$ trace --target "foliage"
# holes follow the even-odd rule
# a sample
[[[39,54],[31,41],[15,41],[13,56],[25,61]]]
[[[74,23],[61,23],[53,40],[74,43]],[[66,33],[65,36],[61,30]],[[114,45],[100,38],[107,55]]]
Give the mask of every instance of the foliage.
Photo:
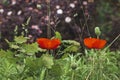
[[[7,20],[18,24],[15,28],[13,32],[13,40],[5,39],[5,40],[8,44],[9,48],[5,50],[1,49],[0,50],[0,80],[119,80],[120,78],[120,51],[111,51],[108,49],[116,40],[119,36],[115,38],[111,44],[107,47],[104,49],[93,49],[93,46],[91,49],[82,49],[83,54],[82,52],[81,54],[81,47],[83,48],[83,45],[81,44],[84,30],[85,27],[88,28],[87,20],[88,12],[86,8],[85,12],[87,12],[87,14],[86,15],[82,9],[83,9],[88,7],[87,2],[84,2],[84,6],[81,5],[81,1],[77,0],[73,3],[71,5],[71,1],[64,1],[66,2],[60,1],[60,5],[66,5],[66,8],[65,6],[61,7],[64,8],[62,12],[63,13],[64,11],[64,15],[60,13],[58,12],[56,16],[56,11],[61,10],[59,5],[56,6],[59,8],[57,8],[52,9],[54,6],[51,6],[55,3],[54,2],[50,4],[48,0],[47,0],[42,4],[38,4],[38,1],[34,2],[35,1],[25,0],[25,5],[29,5],[25,7],[24,4],[20,4],[20,8],[24,7],[23,8],[18,15],[19,10],[18,12],[14,11],[12,11],[18,14],[14,17],[13,15],[15,15],[10,11],[6,13],[7,17],[0,22],[2,23],[7,22]],[[30,33],[29,32],[29,28],[34,29],[37,34],[35,33],[36,37],[40,32],[41,34],[40,28],[38,25],[39,24],[33,21],[37,21],[41,23],[39,25],[44,26],[48,26],[50,32],[50,29],[54,31],[53,37],[51,38],[56,38],[60,39],[61,43],[62,44],[58,46],[54,49],[44,49],[40,48],[38,44],[34,41],[35,37],[31,35],[29,38],[27,37]],[[104,24],[103,26],[109,25],[110,27],[109,31],[111,31],[111,22],[107,24],[104,23],[108,21],[105,15],[109,14],[111,16],[107,18],[113,17],[112,13],[113,13],[114,9],[112,8],[110,3],[105,3],[101,0],[99,5],[97,6],[98,16],[99,20],[100,24]],[[63,40],[63,38],[60,33],[55,31],[58,23],[60,27],[61,26],[64,27],[64,25],[69,26],[67,25],[76,27],[73,32],[76,36],[76,33],[80,33],[82,34],[78,34],[80,39],[80,42],[74,41],[76,40]],[[1,5],[1,8],[5,6],[6,7],[10,8],[9,7],[14,9],[14,7],[19,5],[19,2],[22,3],[21,0],[19,1],[15,0],[11,1],[3,0],[1,3],[5,5]],[[94,30],[98,37],[100,34],[99,27]],[[19,17],[17,16],[21,16],[20,21],[20,23],[17,23],[16,17]],[[32,15],[26,20],[25,21],[23,17],[28,17],[28,14]],[[20,33],[17,27],[21,27],[22,31]],[[71,36],[73,35],[71,32],[70,28],[67,27],[71,34]],[[83,19],[82,18],[83,15],[84,15],[85,20],[85,24]],[[109,30],[105,28],[101,28],[105,30],[103,33],[107,30]],[[0,10],[2,11],[3,9],[2,15],[4,12],[4,8]],[[47,37],[51,37],[52,33]],[[50,7],[53,11],[49,12],[50,11]],[[119,16],[120,15],[116,13],[115,15]],[[31,6],[35,4],[34,8]],[[54,18],[51,16],[55,14]],[[11,6],[8,5],[12,2]],[[81,6],[81,9],[76,7],[78,7]],[[16,2],[13,3],[13,1],[18,1]],[[73,20],[76,18],[78,20]],[[82,22],[80,23],[80,25],[78,21]],[[48,5],[49,3],[49,8],[48,7],[47,3]],[[62,20],[65,18],[65,21]],[[47,11],[47,7],[49,10]],[[81,13],[82,11],[82,15],[81,17]],[[2,18],[4,17],[6,16],[2,16]],[[32,25],[34,24],[38,24],[36,25]],[[65,30],[67,33],[69,32]],[[29,41],[29,40],[33,40],[33,41]],[[37,15],[42,14],[39,16]],[[23,9],[25,8],[26,10]],[[71,14],[68,13],[73,13]],[[38,19],[35,18],[40,18]],[[82,29],[80,30],[77,29]],[[1,33],[0,36],[1,38]]]
[[[119,72],[120,64],[119,66],[120,51],[113,52],[108,50],[106,52],[103,48],[103,50],[97,50],[93,49],[89,50],[86,49],[84,54],[79,52],[80,46],[81,45],[77,42],[72,40],[62,40],[62,43],[60,47],[56,50],[58,52],[54,53],[54,51],[49,51],[42,49],[38,47],[38,44],[34,43],[29,44],[26,42],[28,38],[21,36],[16,36],[14,41],[12,42],[7,41],[10,47],[7,51],[0,49],[0,79],[3,80],[51,80],[96,80],[119,80],[120,76],[120,70]],[[56,59],[55,55],[56,53],[59,57],[61,53],[63,55],[58,59]],[[41,56],[36,55],[36,53],[40,55]]]

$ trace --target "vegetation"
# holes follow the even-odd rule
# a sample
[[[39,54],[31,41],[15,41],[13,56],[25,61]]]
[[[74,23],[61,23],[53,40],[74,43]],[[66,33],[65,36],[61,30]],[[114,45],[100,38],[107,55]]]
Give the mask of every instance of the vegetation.
[[[90,5],[88,3],[93,5],[93,0],[88,0],[88,2],[83,0],[67,1],[57,1],[60,3],[56,6],[57,0],[50,1],[50,0],[20,0],[19,1],[15,0],[2,0],[0,3],[0,16],[2,19],[0,22],[0,44],[0,59],[0,80],[120,80],[120,55],[119,44],[117,47],[113,48],[115,44],[119,42],[120,33],[118,31],[115,35],[111,42],[110,36],[106,36],[113,30],[111,20],[107,19],[116,19],[116,16],[120,16],[119,13],[112,14],[115,8],[110,7],[117,2],[120,3],[120,0],[116,0],[116,2],[110,0],[106,1],[100,0],[94,2],[94,4],[98,2],[100,4],[96,6],[96,10],[98,14],[98,17],[93,16],[95,20],[96,20],[94,24],[88,22],[93,18],[90,16],[89,9]],[[4,26],[8,27],[6,31],[12,34],[6,34],[2,31]],[[21,10],[18,10],[15,6],[19,6]],[[12,27],[12,32],[7,30]],[[105,17],[108,13],[109,17]],[[11,8],[15,8],[17,9],[13,10]],[[56,8],[52,5],[55,4]],[[23,2],[24,4],[19,5]],[[12,11],[7,11],[10,9]],[[16,10],[18,11],[16,15]],[[77,7],[82,6],[79,8]],[[101,27],[94,27],[99,26]],[[93,27],[88,27],[91,26]],[[70,26],[68,27],[65,26]]]
[[[42,49],[43,47],[44,46],[42,43],[42,47],[39,47],[38,44],[41,45],[41,43],[36,44],[38,43],[37,42],[29,44],[30,43],[27,43],[28,38],[21,36],[15,36],[15,38],[13,42],[8,42],[10,41],[6,40],[9,45],[10,48],[6,50],[0,50],[0,65],[1,63],[0,70],[0,79],[3,80],[57,80],[55,79],[60,80],[119,80],[120,78],[120,70],[119,72],[120,64],[119,60],[120,56],[120,51],[113,51],[115,52],[110,51],[107,47],[103,49],[100,49],[96,47],[91,47],[91,49],[85,49],[84,54],[80,52],[80,46],[79,42],[74,41],[70,40],[61,40],[61,46],[60,44],[58,48],[50,48],[44,47],[47,49]],[[61,38],[60,34],[55,36],[60,36]],[[97,49],[92,49],[92,48],[96,48]]]

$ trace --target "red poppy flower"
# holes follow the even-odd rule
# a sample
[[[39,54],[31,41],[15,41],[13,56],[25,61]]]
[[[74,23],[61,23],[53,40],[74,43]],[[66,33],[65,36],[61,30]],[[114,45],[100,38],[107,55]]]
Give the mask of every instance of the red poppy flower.
[[[40,45],[38,46],[44,49],[56,49],[61,43],[62,42],[58,39],[50,39],[52,40],[45,38],[38,38],[37,41],[37,43]]]
[[[89,48],[91,49],[92,48],[96,49],[100,49],[104,47],[107,41],[105,40],[94,38],[85,38],[84,41],[84,45]]]

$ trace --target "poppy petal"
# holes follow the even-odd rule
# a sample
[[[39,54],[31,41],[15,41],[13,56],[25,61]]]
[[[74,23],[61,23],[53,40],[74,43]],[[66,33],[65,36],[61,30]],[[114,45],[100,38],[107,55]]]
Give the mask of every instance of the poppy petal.
[[[44,49],[56,49],[61,43],[59,39],[52,39],[52,40],[45,38],[39,38],[38,40],[37,38],[37,43],[40,45],[38,46]]]
[[[50,43],[49,39],[43,38],[39,38],[38,40],[37,38],[37,43],[40,45],[38,46],[44,49],[46,49],[48,46],[49,41]]]
[[[96,39],[94,38],[85,38],[84,41],[85,46],[89,48],[93,48],[93,43],[95,43]]]
[[[105,40],[94,38],[85,38],[84,41],[85,46],[91,49],[92,48],[96,49],[100,49],[104,47],[107,41]]]
[[[56,49],[61,43],[59,39],[52,39],[51,41],[52,45],[52,49]]]
[[[104,47],[107,42],[106,40],[101,40],[99,41],[100,43],[98,47],[100,49]]]
[[[96,39],[96,40],[93,44],[93,48],[97,49],[101,49],[105,46],[106,42],[106,40]]]

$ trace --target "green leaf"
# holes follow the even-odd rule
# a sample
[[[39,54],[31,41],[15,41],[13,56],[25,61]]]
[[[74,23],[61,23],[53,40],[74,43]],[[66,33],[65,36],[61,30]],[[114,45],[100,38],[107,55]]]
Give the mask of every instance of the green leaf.
[[[56,64],[52,66],[52,69],[50,69],[49,74],[53,77],[60,77],[63,73],[62,65],[61,67],[59,64]]]
[[[41,52],[46,52],[48,50],[44,49],[43,49],[39,47],[38,51],[39,50]]]
[[[33,43],[31,44],[25,44],[22,46],[25,51],[26,54],[29,55],[33,55],[40,50],[39,49],[39,48],[37,43]]]
[[[74,40],[63,40],[62,43],[64,44],[73,45],[80,46],[80,43]]]
[[[19,46],[14,43],[16,42],[9,42],[6,38],[5,41],[9,44],[10,48],[15,49],[21,48]]]
[[[26,25],[28,25],[31,19],[31,17],[29,17],[26,22]]]
[[[57,31],[55,33],[55,38],[57,38],[61,40],[62,40],[62,38],[61,34]]]
[[[14,55],[15,53],[9,50],[5,51],[4,50],[0,50],[0,58],[5,58],[10,62],[14,64],[15,62],[16,64],[16,61],[17,57],[16,59]]]
[[[54,64],[53,59],[54,58],[50,55],[48,54],[44,54],[41,56],[41,60],[43,64],[43,66],[44,66],[49,69],[51,69]]]
[[[6,55],[6,51],[2,50],[0,50],[0,57],[2,57]]]
[[[72,46],[68,46],[68,47],[64,49],[64,52],[69,52],[67,53],[72,52],[78,52],[79,51],[79,47],[74,45],[70,45]]]
[[[28,66],[31,72],[32,70],[33,73],[41,68],[42,66],[41,62],[43,62],[38,59],[35,59],[31,57],[29,57],[25,59],[26,64],[25,62],[27,68]]]
[[[15,36],[15,39],[14,39],[16,43],[21,44],[26,42],[27,40],[27,38],[22,36],[17,36],[19,37]]]
[[[11,44],[10,47],[14,49],[18,49],[21,48],[17,45]]]
[[[5,51],[4,50],[0,50],[0,57],[9,58],[13,58],[13,54],[15,54],[9,50]]]
[[[11,75],[17,74],[16,65],[15,64],[11,64],[8,59],[4,58],[3,58],[2,62],[0,61],[1,64],[0,69],[0,74],[1,74],[6,77],[11,77]]]
[[[34,80],[33,77],[28,77],[24,80]]]

